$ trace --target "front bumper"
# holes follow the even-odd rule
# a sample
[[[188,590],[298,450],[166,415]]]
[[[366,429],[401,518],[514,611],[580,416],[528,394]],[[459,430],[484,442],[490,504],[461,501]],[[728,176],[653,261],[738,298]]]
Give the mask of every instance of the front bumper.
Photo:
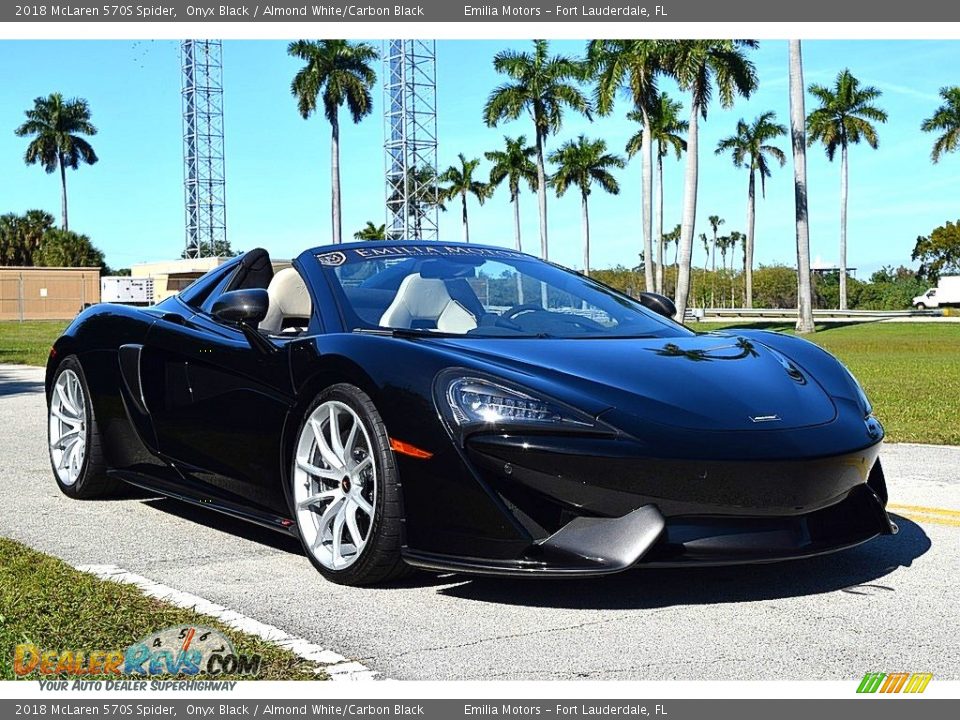
[[[675,566],[762,563],[810,557],[856,546],[879,535],[897,532],[885,510],[886,489],[876,445],[837,457],[777,462],[722,462],[654,459],[633,453],[634,447],[617,440],[584,439],[582,447],[568,439],[499,436],[479,436],[467,442],[467,456],[484,481],[498,494],[506,510],[529,534],[532,542],[518,555],[498,558],[443,554],[406,549],[403,556],[410,565],[434,570],[496,575],[583,576],[616,573],[634,566]]]

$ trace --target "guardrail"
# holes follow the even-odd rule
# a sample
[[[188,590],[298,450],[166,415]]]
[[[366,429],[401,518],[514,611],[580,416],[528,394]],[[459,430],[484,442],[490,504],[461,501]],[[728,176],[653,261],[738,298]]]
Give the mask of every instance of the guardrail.
[[[943,313],[939,310],[906,310],[898,311],[876,310],[854,310],[814,309],[813,314],[814,318],[847,319],[890,319],[914,317],[940,317]],[[796,309],[736,308],[706,308],[702,310],[704,318],[772,318],[777,319],[794,318],[798,315]]]

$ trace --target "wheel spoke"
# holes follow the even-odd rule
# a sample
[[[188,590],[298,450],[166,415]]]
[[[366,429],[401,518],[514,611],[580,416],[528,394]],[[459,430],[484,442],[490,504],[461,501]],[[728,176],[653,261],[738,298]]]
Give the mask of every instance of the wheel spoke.
[[[315,547],[319,546],[328,526],[329,526],[338,512],[340,507],[344,501],[344,497],[340,497],[333,500],[324,511],[318,523],[318,528],[316,541],[314,544]]]
[[[356,438],[360,424],[358,420],[354,418],[352,425],[344,445],[344,455],[345,461],[351,457],[354,450]]]
[[[72,416],[77,417],[79,416],[79,412],[68,397],[68,393],[59,383],[56,387],[56,391],[61,401],[61,406],[69,412]]]
[[[373,462],[371,457],[369,455],[362,460],[353,468],[352,472],[356,474],[359,473],[365,469],[372,466]]]
[[[56,440],[51,443],[51,447],[54,448],[62,447],[65,442],[71,438],[75,438],[79,435],[80,431],[78,427],[76,427],[68,431],[61,435],[59,439]]]
[[[358,493],[352,497],[353,502],[372,519],[373,517],[373,506],[360,494]]]
[[[324,491],[308,496],[297,503],[298,509],[303,509],[312,505],[316,505],[326,500],[336,500],[341,494],[340,488],[335,488],[333,489]]]
[[[347,526],[358,552],[365,545],[365,540],[361,534],[357,523],[356,514],[358,507],[355,502],[348,502],[345,509]]]
[[[311,419],[311,424],[318,448],[324,461],[332,468],[336,469],[340,469],[344,466],[341,461],[336,455],[330,447],[323,435],[322,428],[315,419]]]
[[[335,405],[331,404],[329,410],[329,428],[331,439],[331,448],[340,460],[342,467],[345,459],[344,452],[344,447],[340,435],[338,418],[339,414]]]
[[[80,418],[72,417],[63,414],[63,412],[55,408],[51,408],[51,414],[62,422],[77,428],[81,425],[82,421]]]
[[[332,470],[318,467],[306,461],[298,459],[297,462],[297,467],[298,467],[309,475],[329,480],[338,480],[341,476],[339,472]]]
[[[348,502],[343,502],[334,519],[332,528],[333,538],[332,553],[333,551],[333,563],[335,567],[343,562],[342,549],[342,536],[345,519],[345,509]]]

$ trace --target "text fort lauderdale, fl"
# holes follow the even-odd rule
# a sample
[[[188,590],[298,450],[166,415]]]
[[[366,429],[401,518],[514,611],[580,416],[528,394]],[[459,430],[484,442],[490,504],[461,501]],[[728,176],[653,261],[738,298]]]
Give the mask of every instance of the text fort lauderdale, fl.
[[[536,7],[528,7],[508,5],[464,5],[464,17],[538,17],[549,15],[556,17],[632,17],[636,18],[657,17],[667,17],[667,12],[664,6],[656,5],[651,8],[646,6],[634,5],[598,5],[594,6],[588,5],[556,5],[554,9],[544,9]]]

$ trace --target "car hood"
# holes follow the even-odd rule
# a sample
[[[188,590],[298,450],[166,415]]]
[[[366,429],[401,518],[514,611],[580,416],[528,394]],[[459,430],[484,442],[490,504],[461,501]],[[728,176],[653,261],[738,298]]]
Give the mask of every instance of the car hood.
[[[529,376],[527,385],[618,424],[634,425],[631,419],[698,430],[791,429],[829,423],[838,413],[831,398],[809,373],[780,352],[751,338],[734,335],[707,334],[668,338],[539,339],[527,338],[439,338],[428,341],[486,365],[487,371],[495,373],[500,369]]]

